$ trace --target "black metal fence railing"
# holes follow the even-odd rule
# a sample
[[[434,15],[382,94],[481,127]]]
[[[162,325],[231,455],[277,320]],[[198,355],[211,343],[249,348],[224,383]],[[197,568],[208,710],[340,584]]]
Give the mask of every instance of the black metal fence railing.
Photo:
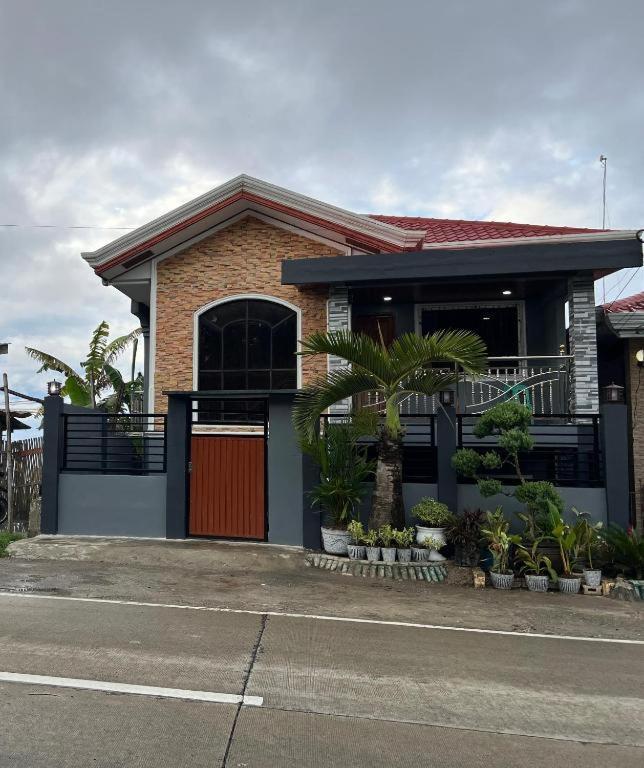
[[[402,454],[402,481],[408,483],[436,483],[438,478],[438,460],[436,438],[436,418],[434,414],[417,413],[401,415],[401,421],[405,429]],[[351,417],[349,416],[325,414],[321,417],[323,427],[328,421],[337,423]],[[363,442],[368,445],[368,455],[372,458],[376,457],[376,437],[364,438]]]
[[[558,486],[591,487],[601,487],[604,481],[599,424],[599,414],[578,416],[560,415],[534,416],[530,431],[534,441],[534,449],[520,454],[520,465],[525,480],[547,480]],[[479,439],[472,432],[480,415],[457,415],[458,446],[482,452],[495,448],[499,444],[495,436]],[[507,466],[488,473],[508,485],[515,485],[518,481],[512,469]],[[461,477],[459,482],[469,482]]]
[[[133,474],[142,475],[166,472],[166,414],[115,414],[90,412],[63,414],[63,471],[108,474]]]

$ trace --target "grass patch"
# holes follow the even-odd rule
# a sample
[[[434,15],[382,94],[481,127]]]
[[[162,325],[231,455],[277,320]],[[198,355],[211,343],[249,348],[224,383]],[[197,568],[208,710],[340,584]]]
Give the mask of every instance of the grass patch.
[[[4,531],[5,532],[0,532],[0,558],[7,556],[6,548],[11,542],[19,540],[24,538],[24,534],[20,533],[12,533]]]

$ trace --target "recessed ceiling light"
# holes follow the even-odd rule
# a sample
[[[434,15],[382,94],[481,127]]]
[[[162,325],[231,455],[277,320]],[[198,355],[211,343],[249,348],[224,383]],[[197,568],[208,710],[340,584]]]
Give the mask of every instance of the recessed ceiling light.
[[[504,290],[502,292],[503,295],[511,295],[512,293],[512,291],[508,289]]]
[[[392,297],[388,295],[384,295],[386,296],[383,296],[383,301],[388,302],[392,301]]]
[[[485,321],[490,320],[490,317],[488,316],[484,316],[482,319]]]

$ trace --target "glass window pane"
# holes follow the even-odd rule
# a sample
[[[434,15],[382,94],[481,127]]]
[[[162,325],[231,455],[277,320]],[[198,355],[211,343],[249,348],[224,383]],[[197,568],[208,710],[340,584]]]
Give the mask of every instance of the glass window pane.
[[[271,328],[265,323],[249,318],[248,327],[248,365],[249,369],[266,369],[270,367],[271,337]]]
[[[223,378],[223,389],[238,390],[247,389],[246,378],[247,377],[246,372],[237,372],[239,371],[232,372],[224,371]]]
[[[209,373],[200,372],[198,379],[198,390],[217,390],[221,389],[221,372],[207,372]]]
[[[297,326],[295,313],[291,313],[291,316],[279,323],[273,330],[272,368],[296,368],[296,326]]]
[[[246,326],[245,321],[235,321],[225,326],[223,330],[223,352],[222,356],[224,369],[246,369]]]
[[[295,370],[272,370],[272,381],[271,385],[272,389],[295,389],[297,386],[297,378]]]
[[[270,378],[270,371],[266,370],[262,371],[248,371],[248,388],[250,389],[265,390],[270,389],[271,385]]]
[[[200,370],[215,370],[221,368],[221,330],[207,320],[201,320],[199,328],[199,366]]]

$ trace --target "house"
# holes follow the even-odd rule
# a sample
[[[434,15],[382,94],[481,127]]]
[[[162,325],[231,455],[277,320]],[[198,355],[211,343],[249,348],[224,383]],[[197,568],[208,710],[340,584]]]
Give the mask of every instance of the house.
[[[644,375],[644,291],[597,307],[597,332],[599,355],[599,380],[602,387],[616,385],[621,388],[628,407],[629,431],[630,502],[631,522],[636,523],[641,533],[644,529],[644,392],[642,388]]]
[[[124,471],[127,459],[105,458],[105,425],[88,430],[85,414],[65,414],[61,404],[55,418],[66,420],[68,458],[58,456],[57,493],[49,527],[70,532],[90,527],[114,532],[108,507],[95,512],[100,521],[88,523],[80,506],[90,492],[129,510],[116,528],[139,535],[222,535],[300,544],[317,537],[306,499],[307,470],[290,427],[290,408],[297,389],[328,369],[344,365],[342,360],[297,357],[297,341],[314,331],[354,328],[388,341],[406,330],[424,334],[443,327],[467,328],[480,334],[489,346],[490,368],[477,382],[464,377],[457,388],[453,423],[440,425],[445,410],[420,397],[402,406],[409,422],[405,476],[407,502],[430,492],[461,508],[478,502],[475,489],[450,476],[449,456],[456,446],[468,444],[475,415],[508,397],[523,401],[534,410],[539,460],[532,477],[555,478],[574,502],[585,504],[599,519],[620,515],[607,488],[617,477],[599,456],[602,442],[595,319],[594,280],[622,268],[642,264],[641,244],[633,231],[608,231],[489,222],[358,214],[243,175],[82,257],[103,281],[129,297],[144,335],[147,429],[142,430],[144,460],[152,449],[157,469],[148,473],[140,462],[135,478]],[[167,433],[160,459],[161,422],[167,418]],[[565,305],[571,319],[566,332]]]

